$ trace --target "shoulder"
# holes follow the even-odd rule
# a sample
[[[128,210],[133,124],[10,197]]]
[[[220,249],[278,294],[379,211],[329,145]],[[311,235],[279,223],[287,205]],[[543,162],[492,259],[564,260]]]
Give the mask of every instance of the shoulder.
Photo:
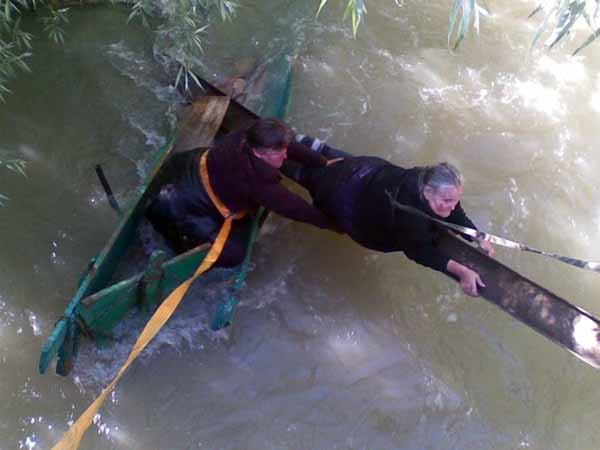
[[[245,137],[245,131],[235,131],[219,138],[215,141],[212,147],[217,151],[241,147]]]
[[[377,179],[378,184],[397,193],[406,200],[411,199],[411,203],[415,203],[420,197],[418,185],[419,168],[410,168],[408,169],[382,160],[386,164],[381,164],[381,168],[378,170]]]

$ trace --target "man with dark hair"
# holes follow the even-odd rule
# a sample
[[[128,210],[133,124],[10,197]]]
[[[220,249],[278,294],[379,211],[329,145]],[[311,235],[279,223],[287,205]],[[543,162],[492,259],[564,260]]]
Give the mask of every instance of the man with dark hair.
[[[231,215],[253,211],[261,206],[291,219],[327,229],[335,229],[335,225],[326,215],[280,184],[281,179],[279,169],[288,157],[302,167],[323,167],[327,165],[327,159],[293,140],[293,132],[283,123],[275,119],[261,119],[244,131],[233,133],[224,137],[207,153],[187,152],[173,156],[165,168],[169,181],[148,206],[146,215],[153,225],[167,240],[177,253],[186,251],[202,243],[214,241],[224,221],[222,212],[224,207]],[[216,264],[223,267],[230,267],[240,264],[245,256],[252,220],[247,216],[234,221],[226,244]]]
[[[377,157],[355,156],[328,146],[315,139],[298,135],[297,139],[316,153],[330,159],[331,165],[319,168],[305,168],[287,163],[282,170],[285,174],[309,190],[315,206],[335,220],[340,228],[359,244],[367,248],[383,252],[402,251],[409,258],[420,264],[450,275],[459,280],[465,293],[474,296],[478,295],[477,286],[485,286],[478,273],[453,260],[436,246],[440,230],[433,222],[401,210],[393,205],[391,200],[414,208],[433,217],[470,228],[476,227],[466,215],[459,202],[463,194],[463,180],[459,170],[447,163],[424,167],[403,168]],[[494,249],[487,241],[481,241],[480,245],[489,255],[494,255]]]

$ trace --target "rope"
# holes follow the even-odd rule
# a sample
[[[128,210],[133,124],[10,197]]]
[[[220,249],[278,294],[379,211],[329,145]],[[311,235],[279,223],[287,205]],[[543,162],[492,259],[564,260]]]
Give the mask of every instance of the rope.
[[[392,205],[402,210],[429,220],[446,227],[472,237],[480,241],[486,241],[509,248],[516,249],[546,256],[576,267],[600,273],[600,262],[593,262],[570,257],[563,256],[547,252],[504,238],[488,233],[437,219],[413,207],[397,202],[389,191],[385,191]]]

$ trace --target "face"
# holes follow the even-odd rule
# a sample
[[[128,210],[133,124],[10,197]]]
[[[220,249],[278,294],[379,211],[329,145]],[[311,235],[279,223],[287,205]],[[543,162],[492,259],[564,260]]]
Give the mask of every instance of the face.
[[[463,187],[446,186],[436,190],[430,187],[425,187],[423,194],[433,212],[439,216],[445,218],[449,216],[460,200],[464,191]]]
[[[271,149],[273,148],[257,149],[252,149],[255,156],[264,161],[271,166],[278,169],[282,166],[287,157],[287,147]]]

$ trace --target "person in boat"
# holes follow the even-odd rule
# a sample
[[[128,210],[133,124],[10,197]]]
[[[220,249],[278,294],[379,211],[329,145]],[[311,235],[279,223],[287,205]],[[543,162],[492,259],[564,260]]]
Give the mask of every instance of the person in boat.
[[[209,187],[205,186],[200,170],[202,152],[190,151],[175,155],[170,159],[165,168],[168,181],[150,203],[145,213],[155,229],[163,235],[176,252],[181,253],[203,243],[214,241],[225,219],[213,200],[222,204],[233,214],[254,211],[261,206],[291,219],[326,229],[337,230],[336,225],[327,215],[281,185],[280,167],[288,157],[301,167],[324,168],[328,162],[324,156],[294,141],[292,129],[277,119],[260,119],[245,130],[226,135],[208,151],[205,162],[208,176]],[[231,233],[215,266],[230,267],[240,264],[244,259],[252,224],[251,216],[247,216],[233,221]],[[208,188],[216,196],[212,200]]]
[[[426,167],[403,168],[377,157],[357,156],[332,148],[316,139],[299,135],[297,139],[318,154],[330,159],[330,164],[321,168],[303,168],[286,162],[282,172],[305,187],[310,193],[315,206],[336,220],[339,227],[355,241],[366,248],[383,252],[402,251],[410,259],[422,265],[447,274],[458,280],[465,293],[472,296],[478,296],[478,287],[486,287],[478,273],[452,259],[435,246],[439,236],[439,228],[431,221],[401,210],[392,204],[391,197],[397,202],[417,209],[435,218],[470,228],[476,228],[459,203],[463,193],[463,179],[458,169],[446,162]],[[493,247],[488,241],[481,241],[478,245],[492,257],[495,252]]]

